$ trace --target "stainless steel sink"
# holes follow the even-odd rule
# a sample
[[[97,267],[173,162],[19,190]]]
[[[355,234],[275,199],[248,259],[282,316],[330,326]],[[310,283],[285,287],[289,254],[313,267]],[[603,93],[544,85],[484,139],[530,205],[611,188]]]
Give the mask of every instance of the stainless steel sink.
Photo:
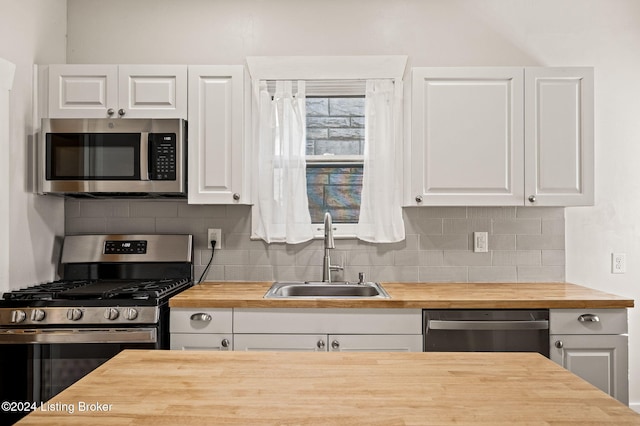
[[[371,282],[358,283],[344,282],[315,282],[275,282],[266,293],[264,298],[369,298],[391,298],[379,283]]]

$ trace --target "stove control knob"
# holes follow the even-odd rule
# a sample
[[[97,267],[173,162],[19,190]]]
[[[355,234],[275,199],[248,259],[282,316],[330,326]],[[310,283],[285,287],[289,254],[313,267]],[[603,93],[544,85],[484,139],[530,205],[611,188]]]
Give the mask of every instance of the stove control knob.
[[[72,321],[76,321],[78,320],[82,317],[83,313],[80,309],[74,308],[67,310],[67,319],[71,320]]]
[[[11,313],[11,323],[19,323],[23,322],[26,318],[26,313],[22,310],[13,310]]]
[[[104,317],[109,320],[113,320],[117,319],[119,315],[119,311],[117,309],[113,308],[107,308],[104,314]]]
[[[44,313],[46,312],[41,309],[36,309],[31,312],[31,320],[36,322],[41,321],[45,318],[46,314]]]
[[[127,308],[129,309],[126,309],[124,314],[126,319],[129,320],[135,320],[138,316],[138,312],[136,309],[132,308]]]

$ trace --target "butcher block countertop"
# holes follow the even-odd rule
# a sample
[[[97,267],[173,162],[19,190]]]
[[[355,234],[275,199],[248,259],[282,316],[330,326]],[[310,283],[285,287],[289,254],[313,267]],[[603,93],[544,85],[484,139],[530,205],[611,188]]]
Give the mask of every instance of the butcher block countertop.
[[[468,425],[557,424],[640,425],[640,415],[538,353],[362,353],[230,352],[126,350],[104,364],[23,419],[19,424],[28,425],[134,425],[284,425],[314,424],[329,425]]]
[[[173,297],[169,303],[172,308],[397,308],[470,309],[477,308],[502,309],[593,308],[629,308],[634,306],[634,300],[568,283],[381,283],[391,299],[263,299],[272,282],[203,282]]]

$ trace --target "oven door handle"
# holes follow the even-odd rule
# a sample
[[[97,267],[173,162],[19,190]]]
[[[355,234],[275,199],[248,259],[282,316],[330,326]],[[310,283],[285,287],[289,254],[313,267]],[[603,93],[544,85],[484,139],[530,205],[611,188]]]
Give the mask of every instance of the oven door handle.
[[[428,320],[428,328],[436,330],[545,330],[549,329],[549,320],[535,320],[513,321],[483,321],[461,320],[457,321],[451,320]]]
[[[0,345],[7,344],[60,344],[83,343],[157,343],[157,329],[153,328],[136,328],[134,329],[0,329]]]

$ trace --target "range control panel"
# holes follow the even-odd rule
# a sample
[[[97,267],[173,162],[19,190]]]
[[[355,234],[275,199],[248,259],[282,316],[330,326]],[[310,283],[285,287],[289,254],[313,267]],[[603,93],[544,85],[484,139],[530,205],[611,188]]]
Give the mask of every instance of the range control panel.
[[[106,240],[104,248],[104,254],[146,254],[147,250],[147,240]]]

